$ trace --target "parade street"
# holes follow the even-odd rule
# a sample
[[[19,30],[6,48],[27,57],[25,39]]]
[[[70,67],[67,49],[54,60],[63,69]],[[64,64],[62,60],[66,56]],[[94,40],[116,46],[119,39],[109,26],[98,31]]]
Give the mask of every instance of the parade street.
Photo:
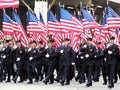
[[[102,79],[101,77],[100,82],[95,83],[94,82],[92,87],[86,87],[85,84],[80,84],[77,82],[76,82],[73,80],[70,85],[66,86],[62,86],[58,83],[55,82],[54,84],[50,84],[46,85],[42,82],[32,84],[28,85],[26,82],[22,83],[16,83],[16,84],[12,82],[10,83],[0,83],[0,90],[111,90],[106,86],[102,85],[103,81],[102,83]],[[114,88],[111,89],[114,90],[120,90],[120,80],[117,84],[116,83]]]

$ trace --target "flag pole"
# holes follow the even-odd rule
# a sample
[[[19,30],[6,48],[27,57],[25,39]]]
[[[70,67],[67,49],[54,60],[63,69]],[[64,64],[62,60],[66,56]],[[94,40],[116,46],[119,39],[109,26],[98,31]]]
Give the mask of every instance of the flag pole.
[[[48,9],[48,12],[50,10],[56,1],[57,0],[53,0]]]
[[[33,13],[34,13],[34,12],[27,3],[23,0],[21,0],[22,2],[28,9],[29,10]]]

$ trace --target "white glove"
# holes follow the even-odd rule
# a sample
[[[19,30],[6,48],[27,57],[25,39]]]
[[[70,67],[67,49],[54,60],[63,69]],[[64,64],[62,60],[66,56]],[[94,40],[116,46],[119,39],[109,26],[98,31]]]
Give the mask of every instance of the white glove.
[[[49,54],[47,52],[46,57],[47,58],[49,58]]]
[[[5,48],[2,48],[2,51],[5,51]]]
[[[107,59],[105,57],[104,59],[105,63]]]
[[[75,63],[72,63],[72,65],[75,65]]]
[[[5,60],[6,56],[6,55],[4,55],[3,57]]]
[[[96,58],[97,58],[97,55],[93,56]]]
[[[77,54],[76,58],[79,58]]]
[[[17,47],[16,44],[13,48],[14,49],[18,48]]]
[[[33,57],[30,57],[29,59],[30,61],[33,60]]]
[[[83,48],[87,48],[87,47],[86,43],[83,47]]]
[[[78,53],[81,54],[81,52]]]
[[[19,52],[22,53],[22,51]]]
[[[63,53],[65,51],[61,50],[60,53]]]
[[[85,57],[88,58],[89,58],[89,54],[86,54]]]
[[[108,54],[112,54],[112,50],[111,52],[109,49]]]
[[[82,56],[79,58],[84,59],[84,57]]]
[[[28,51],[29,53],[31,50],[31,48],[29,48]]]
[[[48,46],[46,46],[45,49],[48,49]]]
[[[107,48],[111,47],[110,46],[110,44],[107,44]]]
[[[17,58],[17,61],[20,61],[20,58]]]

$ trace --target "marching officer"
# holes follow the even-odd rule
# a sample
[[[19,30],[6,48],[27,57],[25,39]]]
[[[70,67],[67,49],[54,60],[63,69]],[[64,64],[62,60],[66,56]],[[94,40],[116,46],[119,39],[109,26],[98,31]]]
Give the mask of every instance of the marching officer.
[[[38,50],[39,58],[37,61],[37,66],[36,66],[38,73],[39,77],[40,77],[40,81],[44,80],[43,79],[44,70],[43,72],[44,67],[43,69],[44,65],[43,67],[44,63],[44,59],[45,61],[44,54],[45,48],[43,46],[43,42],[42,41],[38,41],[37,50]],[[37,79],[39,80],[39,78]]]
[[[75,62],[75,53],[71,46],[69,46],[70,42],[71,41],[67,38],[65,38],[63,44],[64,45],[62,45],[58,48],[57,52],[59,55],[59,79],[61,79],[61,80],[60,82],[63,87],[64,83],[66,84],[64,85],[69,85],[70,83],[70,75],[69,77],[70,73],[70,68],[71,64],[74,64]],[[66,81],[66,83],[64,82]]]
[[[11,76],[12,72],[11,74],[12,68],[12,64],[11,57],[11,53],[12,51],[10,46],[9,45],[9,40],[5,40],[4,45],[2,48],[1,52],[0,52],[2,56],[3,62],[3,68],[5,71],[5,76],[7,73],[8,77],[6,82],[11,82]]]
[[[48,41],[47,44],[47,46],[49,47],[45,48],[45,63],[46,75],[45,80],[43,81],[46,85],[50,80],[50,84],[53,84],[54,80],[54,75],[53,75],[55,63],[56,51],[56,50],[54,46],[54,40],[52,39]]]
[[[80,84],[81,84],[85,82],[84,67],[83,69],[84,65],[84,62],[83,64],[84,60],[84,52],[83,47],[85,44],[86,43],[82,43],[81,45],[80,43],[80,48],[77,53],[76,58],[77,58],[78,70],[78,74],[76,78],[75,78],[77,82],[78,79]]]
[[[99,81],[100,73],[100,69],[101,61],[101,57],[102,49],[100,47],[101,42],[96,42],[96,52],[94,58],[95,59],[94,62],[93,75],[93,79],[96,83],[97,82]]]
[[[37,45],[36,40],[35,42],[34,40],[30,42],[30,47],[28,49],[28,55],[27,68],[28,78],[29,80],[28,84],[32,84],[33,82],[33,80],[34,76],[37,81],[38,75],[38,71],[36,69],[36,63],[38,59],[39,55],[38,54],[38,50],[36,48],[36,43]]]
[[[119,55],[117,61],[117,71],[119,79],[120,79],[120,52],[119,50]]]
[[[92,38],[87,38],[87,45],[86,43],[83,47],[84,55],[84,63],[83,61],[84,67],[83,66],[84,69],[86,74],[87,80],[87,84],[86,85],[87,87],[92,86],[92,76],[93,68],[94,58],[96,50],[95,46],[92,44]]]
[[[109,83],[108,88],[113,88],[114,86],[114,82],[113,82],[115,74],[115,70],[117,62],[117,60],[119,53],[119,49],[117,45],[113,43],[115,42],[114,41],[115,37],[110,37],[109,43],[107,44],[105,50],[104,51],[107,64],[108,72],[108,79],[109,77],[108,81]]]
[[[15,78],[14,76],[13,80],[16,84],[16,81],[19,75],[20,77],[20,81],[18,82],[23,82],[22,73],[23,64],[25,52],[25,48],[22,46],[21,41],[22,40],[17,40],[16,43],[17,46],[13,49],[16,49],[14,50],[15,54],[15,61],[17,68]]]

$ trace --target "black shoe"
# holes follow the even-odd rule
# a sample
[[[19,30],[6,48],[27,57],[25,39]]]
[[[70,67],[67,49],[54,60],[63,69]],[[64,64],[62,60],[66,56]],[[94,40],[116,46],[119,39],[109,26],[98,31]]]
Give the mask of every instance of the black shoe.
[[[24,81],[18,81],[18,83],[22,83]]]
[[[79,83],[82,84],[82,82],[83,81],[79,80]]]
[[[49,82],[49,84],[53,84],[55,82]]]
[[[16,83],[16,79],[13,79],[13,82]]]
[[[3,82],[2,78],[0,81],[1,82]]]
[[[69,85],[71,83],[67,82],[66,81],[65,85]]]
[[[114,87],[114,85],[113,84],[109,84],[108,87],[109,89],[110,87],[110,89]]]
[[[8,83],[12,81],[8,80],[5,82]]]
[[[59,79],[53,79],[57,82],[59,82]]]
[[[61,81],[60,83],[63,87],[64,85],[64,81]]]
[[[85,85],[88,87],[92,86],[92,83],[89,83]]]
[[[114,83],[117,83],[117,80],[115,80]]]
[[[75,77],[75,81],[78,81],[78,77]]]
[[[44,80],[43,79],[43,77],[41,77],[40,81]]]
[[[83,80],[82,79],[82,83],[85,83],[87,81]]]
[[[46,80],[45,80],[42,82],[46,84],[44,85],[47,85],[48,81]]]
[[[29,81],[31,82],[26,83],[28,84],[32,84],[34,82]]]
[[[99,82],[99,79],[95,79],[94,82]]]
[[[36,80],[34,81],[38,83],[38,80]]]
[[[107,85],[107,82],[104,82],[103,85]]]

